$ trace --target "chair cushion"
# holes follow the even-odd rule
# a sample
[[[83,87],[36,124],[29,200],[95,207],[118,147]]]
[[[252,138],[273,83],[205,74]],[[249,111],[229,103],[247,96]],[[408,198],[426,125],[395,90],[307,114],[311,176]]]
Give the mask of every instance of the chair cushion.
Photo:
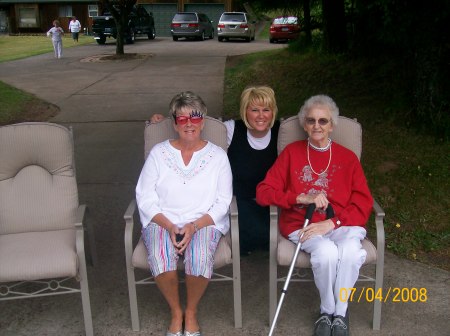
[[[7,234],[68,229],[72,229],[78,203],[78,192],[74,169],[72,135],[68,129],[55,124],[45,123],[24,123],[0,127],[0,234]]]
[[[40,166],[55,175],[73,176],[73,145],[70,132],[67,128],[56,124],[46,123],[23,123],[0,127],[0,155],[1,159],[0,166],[0,181],[14,177],[21,168],[32,165]]]
[[[295,253],[296,245],[287,239],[279,235],[277,255],[277,260],[279,265],[284,266],[289,266],[291,263]],[[372,264],[376,263],[376,249],[370,240],[366,238],[362,242],[362,247],[366,250],[367,256],[364,265]],[[310,258],[310,254],[303,251],[300,251],[299,255],[296,262],[296,267],[303,268],[311,268]]]
[[[167,118],[157,123],[151,123],[147,122],[144,133],[145,150],[144,156],[147,157],[154,145],[168,139],[173,139],[178,137],[173,125],[173,118]],[[204,119],[205,123],[205,126],[202,131],[201,137],[206,140],[210,141],[226,151],[228,146],[227,141],[227,135],[226,128],[223,122],[214,118],[206,116]]]
[[[330,135],[333,140],[345,147],[352,150],[360,159],[362,150],[362,127],[356,120],[341,116],[338,119],[338,124]],[[279,153],[289,144],[295,141],[306,139],[307,135],[300,125],[298,116],[293,116],[281,122],[279,131],[277,148]]]
[[[34,280],[64,277],[72,277],[77,275],[78,265],[75,243],[75,230],[64,230],[41,232],[33,232],[4,235],[0,235],[0,282],[10,282],[22,280]]]
[[[232,263],[231,250],[231,242],[230,233],[227,233],[227,235],[221,237],[217,248],[215,253],[214,260],[214,269],[217,269],[226,265]],[[132,260],[132,265],[136,268],[142,269],[150,271],[147,259],[147,251],[144,243],[141,237],[133,253]],[[180,261],[182,260],[180,257],[179,268],[182,269],[184,264]]]

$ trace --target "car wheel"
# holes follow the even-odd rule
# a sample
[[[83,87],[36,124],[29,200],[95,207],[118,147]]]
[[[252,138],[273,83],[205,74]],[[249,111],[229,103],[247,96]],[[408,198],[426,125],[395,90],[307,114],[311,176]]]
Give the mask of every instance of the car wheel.
[[[213,30],[212,28],[211,33],[209,37],[210,39],[214,39],[214,28]]]
[[[102,36],[99,37],[99,39],[96,39],[97,43],[101,45],[105,44],[106,40],[106,37],[102,35]]]
[[[244,39],[248,42],[251,42],[251,37],[248,37]]]
[[[152,40],[155,39],[156,35],[156,32],[154,27],[152,27],[152,31],[149,33],[148,34],[148,39]]]
[[[128,35],[126,39],[126,43],[131,44],[133,44],[135,40],[135,34],[133,30],[131,30]]]
[[[199,38],[200,41],[204,41],[205,39],[205,33],[203,30],[202,33],[200,37]]]
[[[223,40],[223,37],[220,37],[219,35],[218,40],[220,42],[224,41]]]
[[[174,36],[173,37],[173,41],[178,41],[178,37]]]
[[[269,41],[271,43],[275,43],[275,39],[270,38]]]

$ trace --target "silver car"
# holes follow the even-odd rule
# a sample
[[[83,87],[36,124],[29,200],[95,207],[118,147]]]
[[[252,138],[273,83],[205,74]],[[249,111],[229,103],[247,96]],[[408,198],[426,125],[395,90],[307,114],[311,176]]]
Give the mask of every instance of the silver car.
[[[232,38],[237,38],[244,39],[248,42],[255,39],[255,23],[257,22],[250,18],[249,14],[242,12],[223,12],[219,20],[217,28],[218,40],[221,43],[224,39],[228,40]]]
[[[211,21],[208,16],[202,13],[192,12],[181,12],[175,14],[172,20],[171,27],[171,34],[175,42],[180,38],[194,38],[198,40],[205,40],[205,37],[214,38],[214,28]]]

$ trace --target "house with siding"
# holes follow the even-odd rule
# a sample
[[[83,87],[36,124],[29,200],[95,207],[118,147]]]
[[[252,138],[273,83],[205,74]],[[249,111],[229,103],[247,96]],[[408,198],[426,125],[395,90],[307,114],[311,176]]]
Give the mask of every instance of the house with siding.
[[[63,29],[67,30],[69,22],[72,16],[76,16],[82,26],[83,31],[89,34],[92,26],[93,17],[100,15],[102,11],[101,2],[92,0],[0,0],[0,33],[13,34],[24,34],[43,33],[52,27],[52,21],[58,18]],[[157,36],[170,36],[170,26],[171,20],[174,14],[179,11],[195,11],[205,13],[216,25],[222,12],[226,11],[239,10],[238,8],[234,8],[233,0],[138,0],[137,3],[143,5],[147,11],[152,13],[154,17]]]

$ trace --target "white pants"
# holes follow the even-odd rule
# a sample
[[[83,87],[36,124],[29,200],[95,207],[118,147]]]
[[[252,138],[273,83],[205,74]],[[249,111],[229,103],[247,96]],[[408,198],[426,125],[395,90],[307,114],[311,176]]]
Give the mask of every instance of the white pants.
[[[57,58],[61,58],[62,56],[62,40],[54,41],[53,39],[52,41],[54,49],[55,57]]]
[[[360,269],[366,258],[367,253],[362,247],[361,240],[365,238],[367,232],[364,228],[357,226],[345,226],[334,230],[322,236],[315,236],[302,243],[301,249],[311,254],[311,261],[315,284],[319,291],[321,302],[320,309],[321,313],[345,316],[349,302],[340,300],[339,294],[341,288],[352,288],[358,278]],[[297,244],[299,239],[298,230],[289,235],[289,239]]]

